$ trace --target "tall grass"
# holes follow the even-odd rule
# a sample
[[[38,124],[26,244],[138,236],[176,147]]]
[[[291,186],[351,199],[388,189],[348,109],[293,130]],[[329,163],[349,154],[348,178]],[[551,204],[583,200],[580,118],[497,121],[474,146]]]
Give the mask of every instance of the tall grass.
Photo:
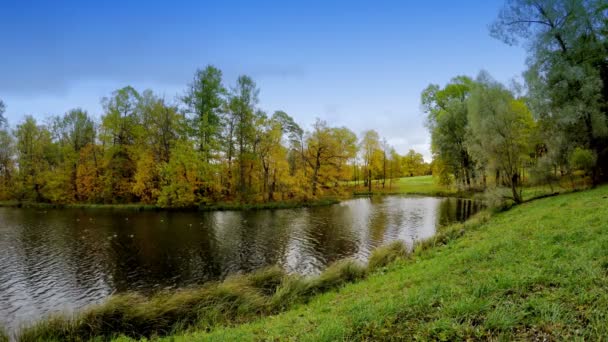
[[[346,259],[334,263],[318,276],[308,277],[287,274],[277,266],[260,270],[251,274],[232,276],[220,283],[212,283],[197,288],[168,292],[160,292],[148,298],[135,293],[126,293],[113,296],[103,304],[91,307],[74,317],[55,316],[23,329],[19,334],[19,341],[79,341],[95,339],[105,340],[120,336],[126,336],[132,338],[150,338],[172,334],[195,328],[199,330],[209,330],[216,326],[230,325],[250,321],[261,316],[280,312],[298,303],[305,303],[317,294],[336,289],[348,283],[365,278],[368,270],[365,266],[354,260]]]
[[[9,341],[9,337],[8,334],[4,331],[2,327],[0,327],[0,342],[7,342]]]
[[[408,253],[407,247],[404,242],[400,241],[395,241],[390,244],[376,249],[372,252],[368,261],[368,267],[370,271],[374,271],[387,266],[398,259],[407,257]]]

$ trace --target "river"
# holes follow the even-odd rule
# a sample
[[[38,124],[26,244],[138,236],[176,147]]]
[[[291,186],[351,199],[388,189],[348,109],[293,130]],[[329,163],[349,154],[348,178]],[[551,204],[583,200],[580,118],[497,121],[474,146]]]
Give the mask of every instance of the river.
[[[113,293],[128,291],[152,292],[163,289],[189,286],[223,278],[230,274],[252,271],[265,266],[278,264],[288,271],[306,275],[317,274],[331,262],[350,256],[364,261],[375,247],[397,240],[403,240],[411,247],[415,241],[432,237],[438,226],[464,220],[480,209],[479,204],[470,200],[426,197],[385,196],[377,198],[360,198],[325,207],[250,211],[188,212],[136,212],[100,209],[82,210],[61,209],[55,210],[0,208],[0,325],[9,332],[56,312],[70,313],[87,305],[101,302]]]

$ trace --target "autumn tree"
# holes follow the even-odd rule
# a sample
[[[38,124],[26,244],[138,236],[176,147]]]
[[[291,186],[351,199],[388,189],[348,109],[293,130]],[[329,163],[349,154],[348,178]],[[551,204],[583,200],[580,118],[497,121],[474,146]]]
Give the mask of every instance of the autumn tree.
[[[426,165],[423,158],[422,154],[418,153],[411,148],[406,155],[401,158],[401,170],[403,170],[405,176],[410,176],[408,177],[416,176],[420,176],[425,174],[426,170]]]
[[[161,190],[158,200],[158,204],[162,207],[191,207],[199,205],[207,201],[198,190],[204,186],[205,163],[201,157],[201,152],[193,147],[189,141],[183,140],[177,142],[171,151],[171,160],[161,168]]]
[[[136,170],[136,161],[134,147],[136,142],[141,138],[143,132],[142,119],[140,108],[140,95],[133,87],[125,87],[114,92],[111,97],[102,101],[105,113],[102,119],[102,131],[101,138],[106,147],[104,183],[104,197],[107,202],[128,202],[133,200],[132,187],[133,180]]]
[[[370,130],[363,132],[360,144],[360,150],[362,155],[364,183],[368,188],[371,193],[372,187],[372,180],[377,178],[382,174],[383,156],[383,152],[379,135],[375,130]]]
[[[4,103],[0,99],[0,199],[5,200],[10,198],[11,194],[11,185],[15,171],[15,167],[13,158],[14,152],[14,141],[13,137],[8,129],[7,121],[4,117],[5,107]]]
[[[19,176],[17,185],[18,189],[18,198],[21,199],[42,202],[49,200],[44,195],[44,188],[46,184],[46,179],[43,174],[56,162],[54,153],[52,153],[53,146],[50,132],[44,125],[38,125],[37,121],[31,116],[26,116],[24,122],[18,125],[15,129],[17,162],[19,170]]]
[[[138,197],[140,201],[147,203],[156,203],[161,190],[160,172],[170,160],[171,151],[183,134],[185,127],[183,115],[178,111],[177,107],[166,104],[165,100],[156,96],[151,90],[145,90],[142,95],[138,105],[141,113],[141,119],[143,130],[139,138],[141,143],[137,146],[135,173],[133,177],[133,194]]]
[[[65,191],[64,195],[67,201],[82,200],[78,195],[78,185],[77,174],[80,158],[80,152],[87,146],[95,144],[96,133],[95,124],[86,111],[79,109],[74,109],[61,116],[53,117],[51,127],[55,142],[57,143],[60,150],[60,172],[56,173],[53,177],[57,183],[58,191]]]
[[[336,174],[336,168],[340,165],[344,165],[347,160],[355,157],[357,151],[356,142],[356,135],[345,128],[330,128],[325,121],[317,119],[313,127],[313,131],[309,133],[306,142],[306,147],[304,151],[304,158],[308,166],[311,170],[310,175],[311,193],[313,197],[319,195],[319,185],[327,185],[328,182],[335,184],[335,180],[339,178],[339,174]]]

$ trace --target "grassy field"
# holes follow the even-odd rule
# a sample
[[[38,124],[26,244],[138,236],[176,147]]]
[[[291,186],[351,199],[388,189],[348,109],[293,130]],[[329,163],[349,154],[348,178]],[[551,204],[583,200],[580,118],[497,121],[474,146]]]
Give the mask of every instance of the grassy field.
[[[391,181],[387,179],[384,188],[381,182],[374,181],[372,184],[372,194],[408,194],[412,195],[445,196],[454,196],[459,194],[458,188],[452,187],[448,187],[437,184],[431,175],[426,176],[422,176],[395,178]],[[369,195],[368,188],[364,186],[362,182],[359,182],[357,186],[354,182],[350,181],[345,184],[347,185],[355,195]]]
[[[482,197],[483,191],[467,190],[463,190],[459,189],[455,186],[447,186],[439,185],[431,175],[425,176],[406,177],[393,179],[391,184],[387,179],[384,189],[381,184],[373,183],[372,194],[377,195],[393,194],[416,195],[434,196],[445,197],[470,197],[477,196]],[[589,181],[580,177],[573,179],[565,177],[551,186],[547,185],[525,186],[522,190],[522,196],[525,201],[544,196],[570,192],[574,190],[581,190],[589,187]],[[367,188],[363,187],[362,183],[355,187],[353,182],[349,182],[348,184],[355,195],[369,195]],[[510,189],[501,188],[505,195],[510,196]]]
[[[526,340],[604,340],[608,338],[608,217],[608,185],[596,189],[542,199],[524,204],[494,216],[486,223],[457,228],[459,238],[447,238],[445,233],[418,248],[413,257],[398,261],[373,273],[365,280],[316,297],[312,301],[281,314],[246,324],[168,337],[165,341],[286,340],[312,341],[405,339],[410,340],[463,340],[467,339]],[[443,246],[427,247],[445,241]]]

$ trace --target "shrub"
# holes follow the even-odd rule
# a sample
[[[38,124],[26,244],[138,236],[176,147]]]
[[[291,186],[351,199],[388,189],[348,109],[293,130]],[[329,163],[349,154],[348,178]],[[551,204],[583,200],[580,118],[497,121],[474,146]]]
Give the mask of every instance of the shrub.
[[[581,170],[587,172],[591,171],[595,166],[597,161],[597,157],[595,153],[588,149],[584,149],[577,147],[571,153],[568,160],[570,167],[577,170]]]

